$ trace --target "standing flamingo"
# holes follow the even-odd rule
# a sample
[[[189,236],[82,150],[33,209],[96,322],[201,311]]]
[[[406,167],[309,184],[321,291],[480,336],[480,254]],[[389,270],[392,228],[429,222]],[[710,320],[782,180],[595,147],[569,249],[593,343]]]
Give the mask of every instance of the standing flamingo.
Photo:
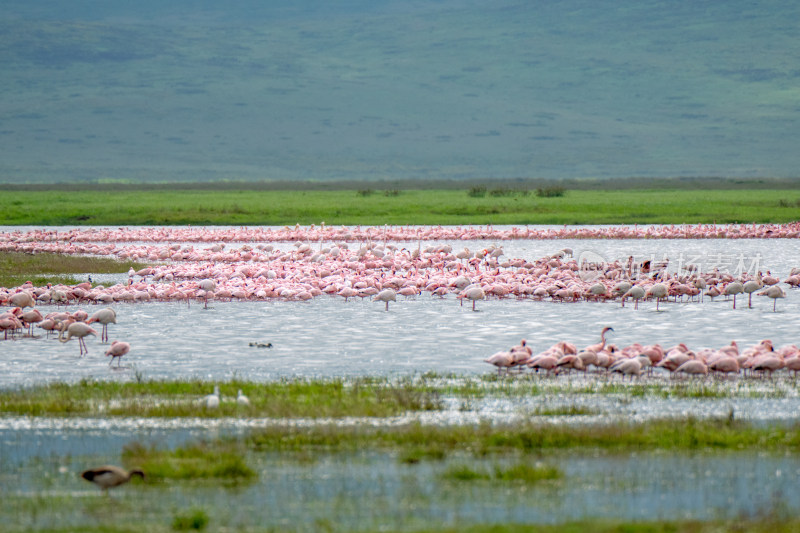
[[[785,298],[786,294],[784,290],[777,285],[773,285],[768,288],[758,293],[759,295],[766,296],[773,299],[773,311],[776,312],[776,304],[778,298]]]
[[[116,324],[116,312],[111,308],[105,308],[95,312],[85,323],[90,324],[94,322],[98,322],[102,325],[101,338],[101,342],[108,342],[108,332],[107,330],[108,324]]]
[[[724,295],[727,296],[733,295],[733,309],[737,308],[736,307],[736,295],[741,293],[744,291],[744,287],[742,283],[738,281],[733,281],[726,286],[723,292]]]
[[[469,288],[464,291],[461,296],[462,298],[466,298],[472,301],[472,310],[476,311],[475,305],[477,300],[481,300],[485,298],[485,294],[481,287],[475,287]]]
[[[601,351],[605,348],[606,343],[605,334],[609,331],[614,331],[612,327],[604,327],[601,333],[601,342],[593,345],[588,346],[584,349],[587,351],[592,351],[597,353]]]
[[[500,375],[503,368],[505,368],[507,374],[509,368],[514,365],[514,354],[509,351],[504,351],[502,352],[498,352],[485,359],[484,361],[497,367],[498,371],[498,376]]]
[[[752,309],[752,293],[756,291],[762,289],[763,285],[760,274],[757,280],[749,280],[743,284],[743,292],[748,294],[748,307]]]
[[[388,312],[390,301],[396,301],[396,293],[392,288],[387,288],[382,290],[374,297],[373,301],[380,301],[385,302],[385,308]]]
[[[659,304],[660,300],[667,298],[668,294],[668,289],[666,285],[662,283],[658,283],[651,286],[646,292],[645,298],[655,297],[657,302],[656,310],[659,311]]]
[[[80,355],[88,354],[88,349],[86,346],[84,338],[89,335],[96,335],[97,333],[93,328],[82,322],[73,322],[67,326],[66,330],[67,334],[66,338],[63,338],[64,329],[62,329],[59,335],[59,340],[62,342],[67,342],[73,337],[79,338]]]
[[[204,309],[208,308],[207,306],[208,298],[213,296],[216,289],[216,284],[214,280],[210,279],[203,279],[198,285],[204,292],[203,299],[204,297]]]
[[[105,354],[107,356],[111,356],[111,361],[110,359],[109,365],[110,367],[116,357],[117,359],[119,368],[121,361],[121,357],[127,354],[130,350],[130,343],[118,341],[114,340]]]

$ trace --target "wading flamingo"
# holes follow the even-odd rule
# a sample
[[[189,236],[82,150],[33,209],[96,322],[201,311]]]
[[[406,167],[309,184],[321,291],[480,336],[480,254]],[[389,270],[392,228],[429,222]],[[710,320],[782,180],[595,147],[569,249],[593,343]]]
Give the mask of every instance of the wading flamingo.
[[[733,309],[737,308],[736,307],[736,295],[741,293],[744,291],[744,287],[742,283],[738,281],[733,281],[726,286],[723,292],[724,296],[733,296]]]
[[[768,288],[758,293],[759,295],[766,296],[773,299],[773,311],[776,312],[776,304],[778,298],[785,298],[786,294],[778,285],[773,285]]]
[[[85,323],[90,324],[94,322],[98,322],[102,324],[101,337],[101,342],[105,342],[109,341],[107,328],[109,324],[116,324],[116,312],[111,308],[105,308],[95,312]]]
[[[472,310],[476,311],[475,305],[477,300],[481,300],[485,298],[485,294],[481,287],[472,287],[464,291],[461,296],[462,298],[466,298],[472,301]]]
[[[73,337],[79,338],[80,355],[88,354],[88,349],[86,346],[84,338],[89,335],[93,335],[96,336],[97,332],[88,325],[82,322],[73,322],[66,327],[66,338],[63,337],[64,330],[61,330],[59,337],[60,342],[67,342]]]
[[[390,301],[396,301],[396,292],[392,289],[388,288],[382,290],[374,297],[373,301],[380,301],[385,302],[385,310],[388,311]]]
[[[606,343],[605,334],[609,331],[614,331],[612,327],[604,327],[601,333],[601,342],[593,345],[588,346],[583,350],[588,351],[592,351],[596,353],[602,351],[605,347]]]
[[[118,341],[114,340],[105,354],[107,356],[111,356],[111,359],[109,363],[109,367],[112,364],[114,359],[117,358],[118,364],[118,368],[121,362],[121,357],[127,354],[130,350],[130,343]]]

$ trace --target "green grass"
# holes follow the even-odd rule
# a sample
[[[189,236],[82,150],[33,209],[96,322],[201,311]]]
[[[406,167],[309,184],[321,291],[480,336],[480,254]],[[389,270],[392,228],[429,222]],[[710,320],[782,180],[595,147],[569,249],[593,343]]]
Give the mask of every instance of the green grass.
[[[341,380],[318,381],[290,380],[267,383],[244,382],[235,380],[219,384],[222,400],[219,408],[212,410],[206,408],[199,399],[213,390],[214,383],[197,380],[189,381],[148,381],[124,383],[84,380],[75,384],[54,383],[21,389],[0,391],[0,413],[33,416],[81,416],[96,415],[152,417],[221,417],[225,416],[274,417],[332,417],[355,416],[385,417],[412,411],[438,409],[439,401],[435,394],[408,383],[392,385],[385,381],[355,379],[345,382]],[[250,398],[251,406],[239,406],[235,400],[239,388]]]
[[[441,476],[445,479],[455,481],[489,481],[509,483],[534,484],[547,480],[554,480],[563,478],[564,474],[559,468],[550,465],[534,464],[520,462],[509,466],[496,466],[491,472],[484,469],[478,469],[466,464],[458,464],[450,466]]]
[[[255,480],[259,475],[246,463],[243,451],[232,441],[216,441],[212,443],[196,443],[171,450],[167,450],[135,444],[126,446],[122,453],[123,462],[127,465],[141,469],[145,472],[147,482],[182,481],[208,480],[228,484],[239,484]]]
[[[0,252],[0,287],[13,287],[21,285],[26,281],[30,281],[36,286],[43,286],[50,283],[76,284],[82,282],[69,274],[100,273],[121,273],[126,272],[131,268],[138,270],[145,265],[129,261],[118,261],[114,259],[47,253],[39,253],[33,254],[18,252]]]
[[[396,379],[370,377],[322,380],[287,379],[267,383],[233,380],[219,383],[222,399],[219,409],[208,410],[199,400],[211,392],[215,383],[197,379],[176,381],[144,380],[117,382],[86,379],[76,383],[51,383],[28,387],[0,390],[0,413],[28,416],[99,416],[176,417],[306,417],[313,418],[355,416],[386,417],[413,411],[441,410],[444,396],[462,399],[467,410],[471,400],[494,396],[510,398],[540,396],[544,398],[561,395],[617,395],[625,397],[690,398],[784,398],[795,384],[788,380],[783,387],[776,386],[761,388],[750,382],[722,383],[626,384],[597,381],[573,385],[557,381],[533,382],[527,379],[513,380],[462,377],[456,378],[427,374]],[[574,416],[600,414],[597,410],[576,404],[552,407],[541,405],[532,414],[543,416]],[[250,398],[250,406],[237,405],[236,396],[239,389]]]
[[[322,426],[303,428],[270,428],[254,432],[246,439],[255,450],[293,453],[351,451],[368,449],[402,451],[401,462],[413,463],[426,458],[440,459],[457,452],[467,452],[480,456],[515,453],[531,454],[551,450],[576,449],[600,449],[612,452],[623,452],[653,450],[733,450],[800,451],[800,427],[758,427],[728,419],[700,421],[689,419],[653,421],[639,424],[609,424],[571,427],[555,425],[521,424],[510,426],[494,426],[486,423],[476,426],[427,426],[412,424],[397,428],[345,428],[330,426]]]
[[[178,531],[182,531],[201,530],[205,529],[208,524],[209,520],[208,514],[203,509],[197,508],[193,508],[178,514],[173,518],[172,525],[172,529]]]
[[[572,405],[567,406],[555,407],[539,407],[534,410],[534,414],[540,416],[580,416],[601,414],[601,411],[599,410],[584,406]]]
[[[273,225],[325,223],[329,225],[434,224],[460,225],[473,224],[625,224],[684,223],[781,223],[800,219],[800,208],[794,200],[800,199],[800,192],[765,190],[648,190],[568,190],[562,197],[541,197],[533,195],[470,196],[466,190],[402,190],[395,195],[377,194],[364,195],[354,191],[167,190],[142,188],[138,190],[114,191],[6,191],[0,198],[0,225]]]

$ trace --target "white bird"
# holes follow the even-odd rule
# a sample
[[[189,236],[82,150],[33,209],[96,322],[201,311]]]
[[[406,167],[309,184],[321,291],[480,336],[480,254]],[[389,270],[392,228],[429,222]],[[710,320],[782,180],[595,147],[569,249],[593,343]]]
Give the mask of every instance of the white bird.
[[[628,289],[624,294],[622,298],[622,305],[624,308],[624,303],[626,298],[630,298],[634,299],[635,303],[634,309],[638,309],[638,301],[645,297],[646,293],[643,287],[636,285]]]
[[[748,294],[748,307],[752,309],[752,293],[758,291],[763,287],[763,283],[760,274],[757,279],[748,281],[743,284],[743,292]]]
[[[203,279],[198,283],[198,287],[204,291],[204,296],[203,294],[204,302],[204,308],[207,309],[207,303],[209,297],[213,297],[214,292],[216,289],[216,284],[214,280],[210,279]]]
[[[666,285],[662,283],[658,283],[649,287],[646,292],[645,297],[647,299],[651,297],[655,297],[657,302],[656,310],[658,311],[659,303],[661,299],[667,298],[668,294],[668,289]]]
[[[241,389],[239,389],[237,395],[237,404],[241,406],[249,406],[250,404],[249,398],[245,395],[243,393]]]
[[[108,324],[116,324],[116,312],[111,308],[104,308],[94,313],[86,322],[88,324],[95,322],[102,324],[101,338],[101,342],[106,342],[109,340],[107,330]]]
[[[373,301],[380,301],[385,302],[386,306],[386,310],[388,311],[389,303],[391,301],[396,301],[396,292],[392,289],[388,288],[382,290],[374,297]]]
[[[477,300],[481,300],[485,298],[485,294],[481,287],[477,287],[467,288],[461,295],[462,298],[466,298],[472,301],[472,310],[475,311],[475,305]]]
[[[208,409],[215,409],[219,407],[220,403],[220,399],[219,386],[215,384],[213,394],[210,394],[204,397],[202,401]]]
[[[778,285],[774,285],[758,293],[758,295],[766,296],[773,299],[773,311],[776,311],[776,307],[777,299],[786,297],[786,293]]]
[[[735,309],[736,301],[736,295],[741,293],[745,290],[743,284],[739,281],[733,281],[726,286],[723,292],[724,296],[733,296],[733,309]]]

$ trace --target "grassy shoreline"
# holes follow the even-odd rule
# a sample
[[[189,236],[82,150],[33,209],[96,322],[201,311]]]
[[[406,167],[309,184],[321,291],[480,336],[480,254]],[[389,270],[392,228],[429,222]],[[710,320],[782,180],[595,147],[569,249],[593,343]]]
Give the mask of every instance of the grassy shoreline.
[[[317,224],[323,221],[330,225],[391,225],[581,224],[784,223],[800,219],[800,190],[748,189],[709,189],[703,190],[671,189],[565,190],[562,196],[540,196],[525,187],[490,187],[483,189],[436,190],[362,189],[322,191],[318,190],[170,189],[142,188],[112,191],[76,190],[19,191],[7,190],[0,198],[0,225],[272,225]]]

